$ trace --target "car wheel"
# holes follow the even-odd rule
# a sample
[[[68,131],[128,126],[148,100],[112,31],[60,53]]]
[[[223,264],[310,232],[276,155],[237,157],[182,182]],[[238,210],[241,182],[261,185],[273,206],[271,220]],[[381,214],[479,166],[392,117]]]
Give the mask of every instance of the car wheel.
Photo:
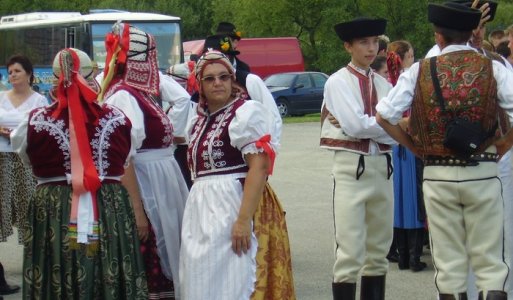
[[[289,114],[289,106],[287,102],[284,98],[280,98],[276,100],[276,104],[279,112],[282,118],[288,116]]]

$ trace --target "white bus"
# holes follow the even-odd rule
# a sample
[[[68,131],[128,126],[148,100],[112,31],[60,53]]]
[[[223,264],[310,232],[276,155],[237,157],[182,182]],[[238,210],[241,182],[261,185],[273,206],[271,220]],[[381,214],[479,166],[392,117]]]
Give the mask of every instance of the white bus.
[[[179,17],[148,13],[136,13],[113,10],[91,10],[89,14],[83,14],[75,12],[36,12],[2,17],[0,21],[0,85],[9,86],[5,62],[13,54],[24,54],[30,59],[34,66],[35,84],[40,91],[46,94],[50,88],[53,80],[52,65],[54,57],[59,50],[68,47],[78,48],[89,54],[92,59],[98,63],[100,69],[103,69],[106,52],[104,44],[105,37],[115,22],[119,20],[126,22],[152,34],[156,38],[159,66],[160,70],[167,70],[170,66],[183,62],[183,52],[181,36],[181,21]]]

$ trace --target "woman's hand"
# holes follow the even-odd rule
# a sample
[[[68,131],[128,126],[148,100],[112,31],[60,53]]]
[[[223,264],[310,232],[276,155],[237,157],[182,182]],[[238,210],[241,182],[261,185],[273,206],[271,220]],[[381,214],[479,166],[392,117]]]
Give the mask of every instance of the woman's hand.
[[[251,220],[245,220],[238,218],[233,225],[232,230],[232,248],[235,253],[239,256],[241,256],[243,252],[245,255],[251,246],[251,235],[252,231],[251,226]]]
[[[145,241],[148,239],[149,235],[149,223],[145,213],[144,214],[144,210],[134,210],[135,217],[137,230],[139,238],[141,241]]]
[[[12,131],[12,129],[5,127],[0,127],[0,136],[4,137],[8,139],[10,139],[10,134]]]

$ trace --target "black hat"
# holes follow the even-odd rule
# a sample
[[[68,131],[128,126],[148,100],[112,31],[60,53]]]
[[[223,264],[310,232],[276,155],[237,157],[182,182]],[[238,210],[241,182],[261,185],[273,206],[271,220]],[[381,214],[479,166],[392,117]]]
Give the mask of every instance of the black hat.
[[[225,35],[211,35],[206,38],[204,44],[203,52],[206,52],[209,48],[215,50],[219,51],[227,55],[236,55],[240,54],[240,52],[233,49],[233,47],[229,37]]]
[[[490,18],[487,22],[492,22],[495,16],[498,4],[498,2],[486,0],[479,0],[476,9],[478,9],[483,5],[488,2],[490,10],[488,14]],[[474,1],[464,0],[452,0],[451,2],[459,3],[464,5],[471,8]]]
[[[241,33],[237,31],[234,24],[227,22],[220,22],[216,30],[216,35],[226,35],[234,39],[240,40],[241,38]]]
[[[339,23],[334,26],[334,30],[342,41],[350,41],[356,38],[360,38],[374,36],[378,36],[384,34],[386,26],[387,21],[381,18],[375,19],[361,17],[348,22]]]
[[[462,31],[471,31],[479,26],[481,17],[481,13],[479,10],[471,8],[459,3],[451,2],[447,2],[443,4],[430,3],[428,6],[428,20],[435,25],[444,28]]]

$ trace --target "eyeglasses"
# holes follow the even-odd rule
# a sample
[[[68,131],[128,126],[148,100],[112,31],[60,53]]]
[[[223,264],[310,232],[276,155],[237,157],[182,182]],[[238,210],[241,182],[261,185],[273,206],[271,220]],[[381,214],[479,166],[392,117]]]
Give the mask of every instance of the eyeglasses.
[[[232,75],[228,73],[224,73],[216,76],[206,76],[202,78],[201,77],[201,81],[207,84],[212,84],[218,79],[222,82],[226,82],[232,78]]]

